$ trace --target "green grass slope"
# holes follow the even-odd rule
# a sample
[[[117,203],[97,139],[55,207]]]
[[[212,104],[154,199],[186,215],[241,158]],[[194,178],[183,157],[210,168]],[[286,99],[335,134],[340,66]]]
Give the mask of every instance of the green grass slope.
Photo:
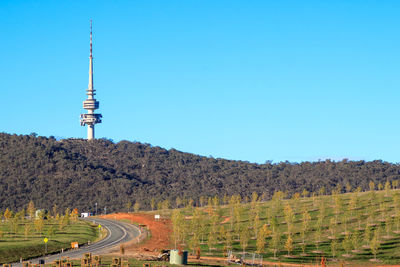
[[[94,240],[98,237],[98,229],[95,225],[84,221],[76,220],[72,220],[67,224],[61,225],[54,219],[44,220],[43,228],[38,232],[35,228],[35,221],[21,219],[17,222],[13,223],[13,219],[0,221],[0,263],[7,263],[19,261],[21,257],[24,260],[41,256],[45,254],[45,247],[44,238],[48,237],[47,250],[48,253],[53,253],[61,251],[61,249],[70,248],[71,242],[79,242],[80,245]]]
[[[342,261],[364,263],[372,261],[390,264],[400,263],[400,190],[391,190],[387,185],[386,190],[327,195],[308,197],[301,197],[298,193],[291,199],[284,199],[284,194],[280,192],[276,193],[271,201],[265,202],[260,202],[255,194],[251,203],[242,203],[240,197],[234,195],[227,204],[219,205],[219,198],[210,198],[206,207],[194,208],[190,206],[172,211],[171,216],[173,223],[173,246],[187,248],[193,253],[200,247],[202,256],[226,257],[229,250],[240,256],[242,252],[257,253],[267,261],[277,261],[297,263],[306,263],[319,261],[322,256],[331,261]]]

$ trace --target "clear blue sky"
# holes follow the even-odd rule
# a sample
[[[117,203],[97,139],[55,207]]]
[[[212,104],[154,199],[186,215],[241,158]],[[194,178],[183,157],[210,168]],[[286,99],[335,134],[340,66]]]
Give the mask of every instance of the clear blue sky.
[[[96,137],[144,142],[154,145],[209,156],[263,163],[267,160],[280,161],[314,161],[327,158],[338,160],[343,158],[400,162],[400,1],[337,0],[333,1],[235,1],[231,0],[201,1],[34,1],[2,0],[0,6],[0,131],[21,134],[37,133],[46,136],[86,138],[86,128],[79,125],[79,118],[88,82],[89,20],[93,18],[94,36],[94,83],[104,122],[96,126]]]

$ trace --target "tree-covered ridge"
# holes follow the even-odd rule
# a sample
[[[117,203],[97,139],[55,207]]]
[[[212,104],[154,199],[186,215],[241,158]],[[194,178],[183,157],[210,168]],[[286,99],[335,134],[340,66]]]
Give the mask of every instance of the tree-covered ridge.
[[[360,187],[364,190],[368,189],[368,183],[372,181],[377,184],[400,179],[400,165],[379,161],[350,161],[344,160],[339,162],[329,161],[295,163],[283,162],[275,164],[255,164],[247,162],[209,158],[179,151],[173,149],[167,150],[162,148],[136,142],[123,141],[116,143],[102,139],[90,141],[79,139],[67,139],[59,141],[53,138],[39,137],[32,135],[14,135],[0,133],[0,209],[20,209],[30,200],[34,201],[36,206],[49,209],[55,204],[61,208],[76,207],[80,210],[94,210],[94,203],[98,203],[99,210],[107,206],[107,211],[123,209],[128,202],[140,202],[142,208],[149,208],[152,197],[158,202],[165,199],[173,200],[177,197],[184,198],[192,198],[197,202],[200,196],[240,194],[244,197],[256,192],[268,199],[278,190],[285,191],[290,195],[305,189],[311,192],[317,192],[322,189],[329,193],[339,184],[344,185],[348,184],[353,188]]]

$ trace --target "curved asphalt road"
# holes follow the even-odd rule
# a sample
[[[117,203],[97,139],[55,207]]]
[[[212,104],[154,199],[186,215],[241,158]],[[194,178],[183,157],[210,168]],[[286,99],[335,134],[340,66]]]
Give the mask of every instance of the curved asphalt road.
[[[97,223],[106,229],[107,229],[108,233],[106,237],[98,242],[88,245],[83,246],[76,250],[69,250],[62,253],[51,255],[30,260],[33,263],[38,263],[40,259],[45,259],[45,263],[49,263],[57,259],[61,259],[62,257],[77,258],[81,258],[84,254],[89,252],[93,255],[104,253],[108,251],[112,248],[118,246],[119,244],[127,242],[140,235],[140,230],[135,226],[130,224],[112,220],[90,217],[90,218],[83,219]],[[19,263],[15,263],[11,265],[17,267],[23,266]]]

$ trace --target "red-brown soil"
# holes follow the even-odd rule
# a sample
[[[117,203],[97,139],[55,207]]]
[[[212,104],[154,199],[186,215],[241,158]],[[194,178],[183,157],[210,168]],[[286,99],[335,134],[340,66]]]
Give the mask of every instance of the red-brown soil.
[[[226,217],[221,223],[222,224],[224,224],[230,221],[231,218],[230,217]]]
[[[135,242],[128,242],[125,246],[125,254],[129,255],[132,254],[136,254],[139,252],[152,255],[158,255],[161,249],[170,249],[170,240],[172,225],[171,227],[171,222],[169,219],[165,219],[155,220],[154,215],[137,213],[116,213],[102,216],[100,217],[120,220],[124,219],[129,220],[133,223],[137,223],[141,225],[146,225],[148,228],[151,234],[150,238],[136,245]]]

